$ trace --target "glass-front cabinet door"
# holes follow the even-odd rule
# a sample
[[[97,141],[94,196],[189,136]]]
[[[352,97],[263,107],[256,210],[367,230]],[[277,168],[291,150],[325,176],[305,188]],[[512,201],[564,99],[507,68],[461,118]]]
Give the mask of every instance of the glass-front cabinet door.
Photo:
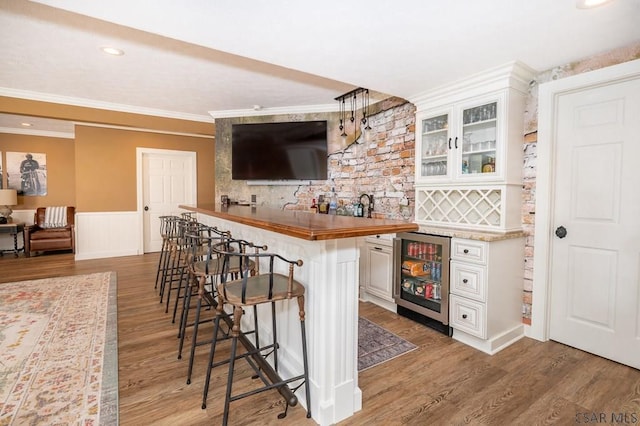
[[[440,178],[449,176],[449,164],[450,138],[449,133],[450,113],[445,113],[423,119],[420,123],[421,129],[421,161],[418,173],[420,178],[440,177]]]
[[[481,105],[462,109],[462,143],[457,148],[462,150],[461,156],[460,167],[455,175],[463,175],[484,174],[485,177],[496,173],[497,135],[497,118],[498,102],[495,101]]]
[[[416,165],[416,182],[445,183],[456,181],[479,181],[483,179],[494,180],[499,177],[501,156],[501,130],[501,96],[478,98],[476,102],[453,104],[450,109],[442,109],[423,112],[418,115],[419,134],[417,140],[420,152],[420,160]]]

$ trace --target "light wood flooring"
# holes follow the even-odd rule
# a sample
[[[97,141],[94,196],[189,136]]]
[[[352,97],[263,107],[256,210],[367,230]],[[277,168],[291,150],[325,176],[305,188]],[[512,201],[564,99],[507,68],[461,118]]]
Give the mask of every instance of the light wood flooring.
[[[416,323],[369,303],[360,303],[360,314],[419,346],[416,350],[359,374],[359,383],[363,393],[363,409],[339,425],[447,425],[470,424],[508,425],[603,423],[640,424],[640,371],[583,352],[555,342],[540,342],[526,338],[493,356],[486,355]],[[221,424],[223,389],[226,382],[226,367],[215,368],[207,409],[201,410],[201,395],[208,348],[202,347],[198,350],[192,385],[185,385],[188,355],[177,360],[177,327],[164,312],[154,288],[157,254],[96,260],[74,261],[72,254],[55,254],[28,258],[6,255],[0,259],[0,283],[32,279],[115,270],[118,275],[118,316],[120,425],[210,425]],[[303,425],[316,423],[306,418],[303,407],[293,407],[284,421],[276,418],[284,407],[276,391],[268,392],[232,403],[231,425],[260,424]],[[248,368],[236,373],[242,387],[250,383]]]

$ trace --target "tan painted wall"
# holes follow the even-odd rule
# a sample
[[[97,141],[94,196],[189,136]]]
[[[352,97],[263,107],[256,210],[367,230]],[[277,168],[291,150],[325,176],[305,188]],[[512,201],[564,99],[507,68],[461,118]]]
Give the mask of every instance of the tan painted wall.
[[[127,211],[135,211],[137,207],[136,154],[137,147],[186,151],[192,151],[197,153],[198,202],[213,202],[215,198],[214,190],[215,174],[214,166],[215,144],[213,138],[206,138],[87,126],[77,125],[75,133],[76,208],[82,212]]]
[[[70,139],[0,133],[0,150],[3,154],[2,170],[6,171],[6,152],[28,152],[43,153],[47,155],[47,176],[48,192],[46,196],[18,196],[18,204],[13,210],[32,209],[40,206],[63,205],[75,205],[78,212],[135,211],[137,207],[136,154],[136,147],[189,151],[197,152],[198,202],[213,202],[215,198],[215,146],[214,139],[198,137],[77,125],[74,139]],[[6,188],[6,175],[3,184]]]
[[[7,188],[6,165],[6,152],[30,152],[46,154],[47,170],[47,196],[18,196],[18,206],[13,207],[14,210],[27,209],[33,209],[39,206],[54,205],[75,205],[75,161],[74,140],[70,139],[0,133],[0,150],[2,154],[3,188]]]

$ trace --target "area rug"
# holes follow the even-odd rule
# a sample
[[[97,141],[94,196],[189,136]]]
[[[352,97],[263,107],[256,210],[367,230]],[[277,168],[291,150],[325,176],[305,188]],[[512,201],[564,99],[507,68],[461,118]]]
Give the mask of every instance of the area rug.
[[[418,347],[372,322],[364,318],[359,318],[358,325],[358,371],[363,371],[416,349]]]
[[[0,284],[0,426],[17,425],[112,425],[118,423],[117,336],[116,273],[111,272],[61,277]]]

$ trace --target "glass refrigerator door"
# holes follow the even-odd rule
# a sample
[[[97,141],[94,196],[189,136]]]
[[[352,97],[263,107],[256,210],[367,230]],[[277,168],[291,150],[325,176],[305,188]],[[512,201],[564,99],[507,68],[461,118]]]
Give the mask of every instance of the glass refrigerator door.
[[[443,245],[434,243],[408,240],[403,239],[401,250],[401,267],[400,298],[441,314],[443,291],[442,279],[443,269]],[[448,290],[446,285],[444,291]]]
[[[461,170],[459,171],[462,175],[473,174],[478,174],[495,173],[496,146],[497,112],[497,102],[490,103],[470,108],[464,109],[462,114],[463,118],[463,133]]]
[[[443,176],[447,175],[447,166],[449,146],[448,147],[449,139],[448,133],[449,121],[449,115],[446,114],[435,117],[433,117],[422,120],[421,139],[422,148],[421,177],[438,176]]]

